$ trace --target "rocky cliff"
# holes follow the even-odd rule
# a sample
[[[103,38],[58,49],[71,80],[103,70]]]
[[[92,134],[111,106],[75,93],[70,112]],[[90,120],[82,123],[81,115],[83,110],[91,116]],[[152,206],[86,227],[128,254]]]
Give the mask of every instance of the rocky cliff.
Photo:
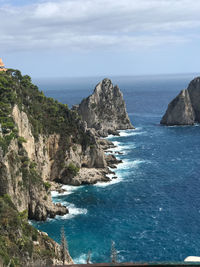
[[[105,145],[108,149],[112,145],[106,140],[102,141],[97,137],[94,129],[89,129],[86,123],[80,119],[77,111],[71,111],[67,106],[47,97],[32,84],[29,75],[22,76],[20,72],[15,70],[10,70],[0,73],[0,218],[1,222],[0,233],[0,259],[8,266],[10,259],[13,266],[29,264],[32,259],[46,262],[47,258],[52,263],[61,263],[61,251],[60,246],[43,234],[38,232],[27,223],[27,219],[43,220],[68,213],[67,207],[52,203],[50,191],[55,182],[74,185],[93,184],[99,181],[110,181],[107,175],[110,171],[108,167],[111,164],[104,152]],[[116,87],[113,92],[107,91],[107,93],[116,97],[114,105],[125,106],[124,101],[117,99],[122,95]],[[124,118],[126,123],[125,128],[131,125],[125,113]],[[120,122],[115,124],[116,129],[123,127]],[[106,91],[102,99],[100,103],[106,99]],[[112,164],[117,163],[117,159],[112,159]],[[68,263],[73,261],[68,254]],[[102,87],[106,90],[106,85]],[[23,214],[27,214],[24,219]]]
[[[43,234],[38,232],[27,223],[27,219],[45,220],[49,217],[53,218],[57,215],[63,215],[69,212],[67,208],[58,204],[53,204],[50,192],[51,186],[55,186],[55,182],[72,185],[93,184],[99,181],[109,181],[107,174],[111,173],[109,166],[113,167],[120,162],[113,156],[105,155],[104,150],[114,146],[111,142],[99,138],[99,136],[106,136],[110,133],[117,134],[116,130],[133,128],[128,117],[122,94],[117,86],[113,86],[110,80],[106,79],[97,85],[93,95],[82,101],[78,109],[72,111],[65,105],[44,96],[32,82],[29,76],[22,76],[18,70],[9,70],[0,74],[0,223],[0,258],[8,265],[8,256],[12,261],[13,266],[20,264],[24,266],[32,259],[36,260],[49,260],[53,263],[60,263],[61,255],[60,246]],[[11,216],[18,218],[15,225]],[[10,239],[10,234],[13,230],[13,240]],[[68,253],[68,263],[72,261]],[[84,121],[79,117],[80,113]]]
[[[5,266],[21,266],[26,267],[33,266],[37,267],[39,266],[43,266],[62,265],[62,250],[60,246],[43,232],[37,230],[27,223],[27,217],[28,215],[26,210],[22,212],[18,212],[15,206],[8,195],[0,196],[0,266],[4,267]],[[67,250],[66,253],[66,264],[74,264]]]
[[[20,72],[11,70],[5,73],[1,73],[0,80],[1,107],[0,126],[0,180],[1,184],[0,191],[0,195],[8,194],[19,212],[28,209],[29,219],[46,220],[47,217],[55,217],[56,214],[62,215],[68,212],[67,208],[52,204],[50,192],[51,181],[55,181],[67,184],[79,185],[84,183],[88,183],[88,177],[80,178],[81,174],[82,168],[98,168],[102,175],[101,179],[104,179],[104,172],[108,169],[104,153],[95,136],[78,117],[77,113],[69,110],[67,106],[44,96],[31,82],[29,76],[21,76]],[[101,178],[96,178],[95,182]]]
[[[87,122],[87,127],[95,129],[99,136],[105,137],[109,134],[118,134],[117,130],[133,129],[134,128],[131,123],[126,110],[126,106],[124,101],[123,96],[118,86],[113,85],[110,79],[105,79],[99,83],[96,87],[92,95],[82,101],[79,106],[73,108],[78,110],[78,112],[82,119]]]
[[[84,123],[82,123],[75,112],[70,111],[66,105],[61,104],[54,100],[46,97],[32,84],[29,76],[22,76],[19,71],[9,70],[0,74],[0,220],[2,219],[0,226],[0,257],[4,264],[8,265],[10,260],[13,266],[25,265],[34,255],[34,261],[46,261],[48,258],[51,263],[61,263],[61,250],[59,245],[45,235],[41,234],[35,237],[34,227],[28,225],[27,219],[43,220],[68,213],[68,209],[62,205],[52,203],[50,192],[52,181],[56,180],[63,181],[66,175],[70,176],[72,180],[78,172],[82,162],[89,166],[97,166],[102,167],[105,161],[103,153],[96,142],[95,138],[84,127]],[[21,214],[27,214],[26,218],[21,221]],[[68,262],[72,262],[70,256]],[[76,160],[79,155],[80,161]],[[79,151],[83,156],[78,154]],[[31,236],[33,231],[34,237]]]
[[[200,78],[198,77],[193,80],[190,83],[187,89],[181,91],[179,95],[168,105],[168,108],[166,112],[161,121],[161,124],[168,125],[192,125],[195,123],[199,123],[200,121]]]

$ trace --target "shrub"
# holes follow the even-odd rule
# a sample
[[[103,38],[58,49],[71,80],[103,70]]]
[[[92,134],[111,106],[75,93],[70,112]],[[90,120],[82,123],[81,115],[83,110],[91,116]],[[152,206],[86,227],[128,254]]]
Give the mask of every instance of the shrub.
[[[21,145],[23,144],[21,143],[26,143],[27,142],[25,138],[20,136],[18,138],[18,144]]]
[[[68,171],[70,171],[68,172],[74,176],[76,176],[78,173],[80,169],[80,168],[76,166],[72,163],[70,163],[67,168]]]
[[[51,184],[49,182],[45,182],[43,183],[44,185],[47,192],[51,187]]]

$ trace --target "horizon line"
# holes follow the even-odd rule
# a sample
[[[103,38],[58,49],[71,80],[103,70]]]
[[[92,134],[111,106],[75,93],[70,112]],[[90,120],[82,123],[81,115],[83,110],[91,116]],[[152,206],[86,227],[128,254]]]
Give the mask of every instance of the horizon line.
[[[30,75],[32,79],[71,79],[78,78],[82,79],[87,78],[97,78],[101,77],[110,78],[108,77],[115,78],[120,78],[133,77],[137,78],[146,76],[148,77],[165,76],[174,76],[195,75],[199,75],[200,77],[200,72],[181,72],[179,73],[167,73],[149,74],[126,74],[128,75],[122,74],[117,74],[111,75],[113,74],[107,75],[103,74],[95,75],[77,76],[41,76],[34,76]]]

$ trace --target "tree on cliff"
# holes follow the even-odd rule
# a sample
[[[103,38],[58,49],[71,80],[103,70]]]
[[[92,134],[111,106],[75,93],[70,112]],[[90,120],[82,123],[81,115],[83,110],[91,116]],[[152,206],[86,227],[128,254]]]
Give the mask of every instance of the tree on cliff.
[[[91,251],[88,251],[86,262],[86,264],[90,264],[91,262]]]
[[[111,241],[111,262],[113,263],[117,263],[117,251],[115,247],[115,242],[113,241]]]
[[[65,235],[64,227],[62,225],[61,232],[61,258],[64,266],[65,264],[65,263],[67,259],[67,254],[68,246],[67,241]]]

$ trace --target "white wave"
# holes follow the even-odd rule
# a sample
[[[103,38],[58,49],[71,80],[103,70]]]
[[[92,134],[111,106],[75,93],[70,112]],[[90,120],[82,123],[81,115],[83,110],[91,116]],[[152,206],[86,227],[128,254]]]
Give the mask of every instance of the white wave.
[[[145,163],[149,163],[149,161],[147,161],[138,159],[133,161],[129,160],[125,160],[121,163],[117,165],[117,169],[115,170],[116,174],[112,174],[106,175],[112,180],[108,182],[99,182],[95,184],[95,186],[100,187],[105,187],[118,183],[122,182],[124,180],[122,174],[121,175],[120,170],[128,170],[136,168],[138,168],[140,164]],[[113,179],[113,177],[116,177],[116,176],[118,177]]]
[[[73,193],[80,188],[82,187],[80,185],[79,187],[77,186],[63,185],[61,188],[65,190],[67,190],[61,193],[60,193],[57,191],[51,191],[51,194],[52,198],[55,198],[59,196],[64,196],[69,195]]]
[[[80,256],[74,259],[73,259],[75,264],[86,264],[87,256],[86,254],[81,254]]]
[[[88,209],[77,208],[74,204],[66,202],[62,202],[63,205],[66,205],[69,211],[69,213],[63,216],[61,216],[57,215],[56,218],[57,219],[70,219],[76,217],[74,216],[82,215],[86,215],[88,211],[86,210]]]
[[[128,143],[125,144],[121,142],[116,141],[112,142],[114,143],[115,147],[110,149],[111,150],[106,153],[118,152],[122,152],[123,154],[127,154],[127,151],[131,150],[135,148],[136,148],[136,147],[135,143],[130,143],[126,144]]]
[[[144,160],[140,160],[138,159],[133,161],[129,160],[124,160],[122,164],[121,162],[118,166],[117,170],[128,169],[126,170],[133,168],[138,168],[140,164],[145,163],[146,163],[148,162]]]
[[[132,136],[145,134],[147,132],[141,132],[134,130],[121,130],[120,133],[120,137],[127,137]]]
[[[111,177],[110,177],[112,180],[108,182],[98,182],[93,186],[101,187],[105,187],[115,184],[120,183],[123,179],[119,177],[112,179],[112,177],[117,176],[115,175],[106,175],[109,176],[113,176]]]
[[[116,146],[116,147],[120,145],[120,142],[118,141],[113,141],[114,146]]]
[[[113,135],[111,135],[111,134],[107,136],[106,139],[111,139],[115,137],[118,137]]]
[[[136,148],[136,145],[133,143],[124,145],[123,144],[118,146],[117,148],[116,146],[116,151],[120,150],[118,151],[120,152],[124,150],[130,150]]]
[[[133,130],[135,131],[139,131],[143,129],[143,127],[138,127]]]
[[[119,132],[119,135],[113,135],[111,134],[106,137],[106,139],[118,138],[123,137],[129,136],[140,135],[145,133],[147,132],[138,132],[140,131],[144,128],[141,127],[137,127],[139,128],[125,130],[121,130],[117,131]]]
[[[60,192],[55,191],[51,191],[51,195],[52,197],[56,197],[62,194],[58,193]]]

